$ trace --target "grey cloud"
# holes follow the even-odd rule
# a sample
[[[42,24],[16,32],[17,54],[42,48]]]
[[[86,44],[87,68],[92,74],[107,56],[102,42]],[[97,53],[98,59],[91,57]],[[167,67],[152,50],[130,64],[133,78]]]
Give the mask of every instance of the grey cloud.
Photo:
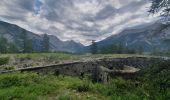
[[[7,8],[7,9],[16,12],[14,13],[19,13],[23,11],[34,11],[34,0],[23,0],[25,1],[21,0],[5,0],[1,1],[1,4],[0,5]]]
[[[98,13],[97,14],[95,18],[96,20],[100,20],[105,19],[109,17],[114,15],[116,11],[116,10],[113,6],[109,5],[105,6],[107,7],[103,7],[105,8],[103,9]]]
[[[148,0],[140,0],[142,1],[137,1],[139,2],[135,1],[133,2],[124,6],[117,11],[120,13],[133,12],[131,13],[138,11],[141,7],[147,3],[148,3]],[[145,13],[147,13],[146,11]]]
[[[120,30],[133,25],[137,23],[142,23],[144,22],[140,20],[149,20],[147,14],[147,10],[144,5],[148,4],[147,0],[44,0],[43,4],[41,7],[41,11],[39,11],[39,15],[36,15],[34,9],[35,11],[35,1],[33,0],[2,0],[0,4],[0,8],[2,9],[0,12],[0,18],[6,19],[10,22],[16,24],[32,31],[39,34],[42,33],[47,33],[55,35],[61,39],[64,40],[72,40],[72,39],[78,42],[82,42],[84,44],[89,44],[91,39],[101,40],[111,35],[115,34]],[[114,3],[120,3],[119,5]],[[136,22],[134,21],[137,20]]]
[[[0,17],[2,17],[9,20],[17,20],[15,21],[20,20],[25,21],[27,16],[25,15],[29,12],[35,13],[34,12],[34,0],[3,0],[2,2],[1,0],[0,6],[1,10],[0,13]]]

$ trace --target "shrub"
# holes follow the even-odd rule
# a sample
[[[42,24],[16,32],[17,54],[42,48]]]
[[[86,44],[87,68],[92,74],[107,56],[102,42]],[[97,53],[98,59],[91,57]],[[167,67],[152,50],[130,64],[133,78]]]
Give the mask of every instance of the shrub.
[[[107,86],[108,90],[108,95],[110,95],[116,93],[120,94],[124,94],[128,92],[132,92],[136,87],[135,86],[135,82],[133,82],[129,80],[124,80],[120,78],[116,79],[112,79],[114,80],[110,81],[110,84],[109,82]]]
[[[6,88],[14,86],[18,86],[30,84],[29,82],[33,82],[32,83],[35,81],[38,81],[38,76],[35,74],[30,74],[32,73],[29,74],[25,73],[23,74],[16,73],[12,74],[8,74],[0,75],[0,88]]]
[[[9,57],[1,57],[0,60],[0,65],[8,64],[9,60]]]
[[[74,85],[70,88],[77,90],[79,92],[86,92],[91,90],[92,88],[92,84],[89,80],[85,79],[82,81],[83,82],[76,84],[72,84]]]
[[[82,84],[77,86],[77,91],[80,92],[86,92],[90,90],[89,85],[90,84]]]
[[[66,96],[59,96],[58,100],[71,100],[70,96],[64,95]]]
[[[14,70],[16,68],[13,66],[8,66],[4,68],[6,69],[4,70]]]
[[[58,87],[53,81],[48,81],[52,78],[48,76],[45,76],[39,75],[35,73],[11,73],[9,74],[1,74],[0,77],[0,100],[37,100],[38,98],[39,97],[44,96],[42,97],[46,97],[46,95],[54,92],[57,91]]]

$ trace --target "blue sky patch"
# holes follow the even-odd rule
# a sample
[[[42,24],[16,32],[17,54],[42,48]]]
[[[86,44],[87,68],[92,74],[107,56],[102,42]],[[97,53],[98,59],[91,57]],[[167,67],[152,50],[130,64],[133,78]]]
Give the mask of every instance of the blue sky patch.
[[[41,9],[42,4],[43,6],[42,0],[35,0],[35,13],[36,15],[40,13]]]

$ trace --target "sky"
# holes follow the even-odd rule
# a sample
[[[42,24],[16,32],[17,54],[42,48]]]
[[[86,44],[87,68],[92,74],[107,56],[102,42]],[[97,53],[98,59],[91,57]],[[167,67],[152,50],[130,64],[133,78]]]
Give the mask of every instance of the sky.
[[[64,41],[69,40],[73,40],[81,43],[85,45],[89,45],[92,40],[100,41],[106,38],[115,34],[119,34],[123,30],[130,27],[135,27],[133,26],[149,23],[155,21],[157,17],[149,16],[148,11],[151,4],[149,0],[1,0],[0,7],[0,20],[15,24],[19,26],[37,34],[43,34],[45,33],[57,36],[60,39]]]

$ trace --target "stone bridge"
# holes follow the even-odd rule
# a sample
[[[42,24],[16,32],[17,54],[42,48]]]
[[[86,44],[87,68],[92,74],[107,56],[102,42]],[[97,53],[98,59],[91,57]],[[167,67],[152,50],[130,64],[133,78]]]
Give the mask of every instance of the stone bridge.
[[[111,76],[112,77],[117,76],[121,76],[125,78],[132,78],[136,75],[139,70],[149,66],[154,63],[159,63],[159,61],[165,60],[161,58],[156,58],[138,57],[128,57],[126,58],[112,58],[100,59],[92,61],[88,61],[76,62],[62,64],[52,65],[47,66],[33,67],[8,71],[1,72],[1,73],[5,73],[17,71],[25,72],[35,72],[41,74],[46,74],[63,75],[76,76],[83,77],[86,75],[90,75],[94,81],[107,82]]]

